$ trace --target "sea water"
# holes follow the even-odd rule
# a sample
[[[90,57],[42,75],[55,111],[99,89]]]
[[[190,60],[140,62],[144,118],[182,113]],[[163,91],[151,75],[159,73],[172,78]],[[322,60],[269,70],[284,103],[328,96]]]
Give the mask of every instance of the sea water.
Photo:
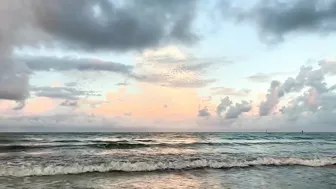
[[[336,188],[336,133],[0,133],[0,189],[13,188],[17,189],[22,188],[47,189],[59,188],[96,189],[119,188],[176,188],[202,188],[206,189],[215,188],[249,188],[295,188],[299,189]]]

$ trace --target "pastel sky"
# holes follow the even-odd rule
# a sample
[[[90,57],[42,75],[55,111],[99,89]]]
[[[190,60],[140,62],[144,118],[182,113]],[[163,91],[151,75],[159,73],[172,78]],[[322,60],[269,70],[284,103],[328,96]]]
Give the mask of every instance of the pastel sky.
[[[189,131],[302,131],[336,131],[336,65],[335,42],[336,0],[279,0],[173,0],[169,1],[139,0],[116,1],[108,0],[2,0],[0,6],[0,131]]]

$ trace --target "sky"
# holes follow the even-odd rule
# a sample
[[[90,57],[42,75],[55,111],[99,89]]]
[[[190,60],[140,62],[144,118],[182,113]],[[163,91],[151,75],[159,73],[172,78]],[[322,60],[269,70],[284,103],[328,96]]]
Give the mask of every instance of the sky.
[[[176,0],[166,1],[144,0],[2,0],[0,7],[0,131],[42,132],[65,131],[87,132],[192,131],[214,132],[219,131],[307,131],[336,132],[336,56],[335,52],[336,32],[336,0],[237,0]]]

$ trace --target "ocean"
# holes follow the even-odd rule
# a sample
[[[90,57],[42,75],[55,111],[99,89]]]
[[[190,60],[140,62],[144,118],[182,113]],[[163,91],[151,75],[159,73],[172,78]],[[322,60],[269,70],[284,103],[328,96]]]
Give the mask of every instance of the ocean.
[[[266,188],[275,189],[279,188],[316,189],[336,188],[336,133],[0,133],[0,189],[19,189],[23,188],[42,189],[90,189],[131,188],[159,189],[170,188],[174,189],[187,188],[202,188],[207,189],[224,188],[237,189]]]

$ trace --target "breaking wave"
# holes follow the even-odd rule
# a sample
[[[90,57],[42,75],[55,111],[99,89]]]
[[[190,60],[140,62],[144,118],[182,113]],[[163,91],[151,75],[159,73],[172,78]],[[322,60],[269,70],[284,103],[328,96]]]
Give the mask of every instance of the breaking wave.
[[[52,165],[44,166],[9,167],[0,169],[0,176],[12,176],[16,177],[33,176],[61,175],[72,174],[80,174],[94,172],[148,172],[155,171],[174,170],[197,169],[208,168],[217,169],[240,168],[259,166],[304,166],[319,167],[336,165],[336,158],[301,159],[299,158],[259,158],[259,159],[248,161],[220,161],[203,159],[199,160],[188,161],[162,162],[153,163],[149,162],[115,162],[93,165],[86,165],[74,164],[70,166]]]

